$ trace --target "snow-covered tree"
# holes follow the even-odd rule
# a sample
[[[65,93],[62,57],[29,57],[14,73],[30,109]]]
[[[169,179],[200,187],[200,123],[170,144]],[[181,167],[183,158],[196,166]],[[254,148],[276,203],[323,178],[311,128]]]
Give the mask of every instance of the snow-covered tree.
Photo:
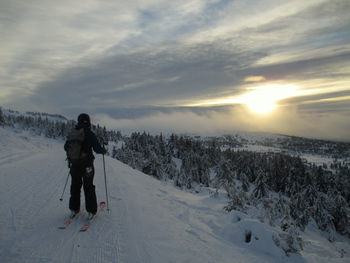
[[[1,106],[0,109],[0,124],[4,124],[5,122],[5,120],[3,112]]]
[[[256,186],[254,190],[252,192],[251,196],[253,200],[261,200],[269,196],[269,193],[268,186],[266,183],[266,177],[262,169],[259,169],[257,172],[257,177],[254,183],[255,187]]]

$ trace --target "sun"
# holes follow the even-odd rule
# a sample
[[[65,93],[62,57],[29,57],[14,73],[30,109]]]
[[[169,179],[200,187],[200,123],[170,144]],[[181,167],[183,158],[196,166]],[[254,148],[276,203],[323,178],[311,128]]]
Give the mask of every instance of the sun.
[[[272,111],[276,108],[276,104],[274,96],[269,92],[268,93],[266,88],[259,88],[247,93],[241,97],[243,104],[246,104],[249,109],[253,112],[259,114],[266,114]]]
[[[292,85],[266,85],[252,88],[250,92],[244,94],[240,97],[239,101],[244,104],[253,112],[257,114],[268,114],[276,109],[276,101],[296,95],[296,87]]]
[[[253,112],[259,114],[266,114],[273,111],[276,107],[276,105],[275,101],[269,100],[254,100],[247,103],[246,103],[249,109]]]
[[[257,86],[248,88],[248,92],[239,95],[214,99],[203,101],[197,103],[187,104],[184,106],[192,106],[190,107],[221,105],[232,105],[237,104],[246,105],[248,109],[252,112],[256,114],[265,115],[270,113],[276,110],[279,101],[288,98],[298,96],[299,92],[299,87],[294,85],[276,84],[268,84],[270,85]]]

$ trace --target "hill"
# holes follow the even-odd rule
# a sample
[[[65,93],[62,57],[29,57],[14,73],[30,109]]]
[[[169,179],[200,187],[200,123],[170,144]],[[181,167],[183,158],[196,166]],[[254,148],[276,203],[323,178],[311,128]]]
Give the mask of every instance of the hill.
[[[108,185],[110,194],[110,213],[103,211],[86,233],[77,232],[85,220],[83,215],[66,230],[58,229],[68,214],[67,204],[68,192],[64,197],[64,202],[59,202],[68,170],[65,164],[65,154],[63,150],[63,142],[39,136],[33,136],[30,132],[0,127],[0,168],[1,172],[0,197],[2,204],[0,208],[0,249],[2,262],[234,262],[349,262],[350,244],[346,238],[339,237],[332,244],[315,229],[309,228],[303,233],[304,249],[298,253],[292,253],[287,256],[281,248],[277,247],[274,238],[279,236],[281,230],[258,220],[253,216],[238,211],[229,213],[224,211],[223,207],[226,203],[226,195],[221,191],[216,198],[210,196],[206,190],[199,193],[190,190],[184,191],[164,181],[157,180],[131,168],[114,159],[106,157]],[[101,157],[97,156],[95,163],[96,169],[95,182],[99,201],[105,199],[102,164]]]
[[[244,262],[254,262],[255,257],[270,262],[274,258],[295,262],[309,262],[320,261],[312,250],[336,262],[346,259],[350,233],[350,172],[349,143],[319,140],[271,134],[238,132],[234,134],[216,137],[210,137],[183,135],[153,135],[136,132],[125,136],[118,131],[110,131],[97,125],[92,126],[95,133],[103,140],[109,142],[108,164],[112,178],[125,168],[125,174],[136,174],[149,179],[148,183],[142,179],[126,183],[138,190],[130,193],[138,195],[143,192],[142,187],[147,186],[149,190],[137,201],[132,194],[128,199],[142,210],[154,214],[172,214],[183,223],[164,217],[165,221],[170,223],[169,227],[176,232],[190,234],[197,237],[197,241],[210,244],[216,250],[206,249],[224,262],[233,255],[223,249],[216,239],[224,240],[229,247],[247,249],[252,258],[244,258]],[[14,190],[17,178],[21,185],[25,185],[27,178],[23,177],[20,171],[36,171],[38,165],[44,163],[55,164],[60,174],[69,172],[64,164],[63,142],[69,131],[76,123],[60,115],[43,113],[24,113],[0,109],[0,148],[0,170],[12,175],[16,175],[14,181],[7,181],[9,177],[4,176],[3,200],[11,200],[6,190],[9,182]],[[172,198],[166,200],[172,204],[160,202],[162,209],[150,207],[144,201],[156,204],[163,195],[157,194],[155,199],[147,199],[152,190],[156,190],[159,184],[167,189],[160,188],[160,192]],[[29,157],[33,158],[36,154],[44,153],[26,167],[16,164]],[[151,217],[150,222],[153,227],[164,226],[163,222]],[[8,222],[5,216],[4,225],[14,225],[11,220],[15,217],[12,209],[5,213],[12,215]],[[125,256],[134,262],[149,262],[133,257],[132,251]],[[41,176],[52,173],[52,167],[38,172]],[[19,233],[6,239],[9,232],[4,230],[4,245]],[[100,189],[105,189],[100,177],[95,177]],[[194,253],[189,253],[184,258],[195,262]],[[36,178],[38,184],[41,178],[29,172],[30,178]],[[120,183],[119,177],[112,180],[111,185]],[[149,239],[140,237],[141,247]],[[172,262],[171,258],[163,257],[161,262]],[[61,175],[61,189],[67,177]],[[96,171],[102,172],[101,159]],[[134,226],[130,226],[127,233],[133,233]],[[135,217],[141,218],[142,214],[134,212]],[[32,190],[37,194],[42,186]],[[269,260],[260,253],[272,256]],[[14,254],[13,258],[17,263],[18,255]],[[141,230],[149,236],[153,235],[142,229],[144,225]],[[114,262],[124,261],[113,257]],[[172,259],[178,257],[168,252]],[[153,252],[150,263],[155,261]],[[201,251],[209,259],[215,259]],[[136,240],[130,239],[126,243],[132,243]],[[157,222],[159,226],[153,226],[152,222]],[[175,239],[168,242],[181,242]],[[31,198],[22,196],[26,201]],[[177,249],[177,244],[170,244]],[[47,159],[51,153],[52,160]],[[183,225],[180,229],[173,227]],[[166,237],[160,235],[164,242]],[[95,258],[93,262],[102,261]],[[100,200],[104,198],[100,193]],[[218,255],[215,250],[221,251]]]

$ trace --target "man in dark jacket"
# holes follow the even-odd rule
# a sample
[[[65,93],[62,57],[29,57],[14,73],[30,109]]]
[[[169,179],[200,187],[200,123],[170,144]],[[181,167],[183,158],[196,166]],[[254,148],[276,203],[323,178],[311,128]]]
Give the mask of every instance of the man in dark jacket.
[[[81,150],[83,153],[84,158],[76,162],[70,164],[70,173],[72,178],[71,191],[71,195],[69,203],[69,207],[72,212],[72,217],[79,212],[80,208],[80,199],[81,187],[83,186],[85,197],[86,209],[89,214],[89,218],[91,218],[96,214],[97,208],[97,203],[96,196],[95,187],[93,183],[94,175],[94,169],[93,162],[95,158],[92,150],[97,153],[101,154],[105,154],[106,150],[101,146],[95,134],[91,130],[91,124],[89,115],[83,113],[78,116],[78,123],[75,128],[76,130],[84,129],[84,139]],[[67,148],[67,142],[64,147]]]

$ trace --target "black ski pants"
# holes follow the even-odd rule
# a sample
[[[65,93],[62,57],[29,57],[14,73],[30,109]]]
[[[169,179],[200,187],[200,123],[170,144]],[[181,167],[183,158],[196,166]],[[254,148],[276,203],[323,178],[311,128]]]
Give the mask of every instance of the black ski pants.
[[[97,209],[97,202],[96,198],[95,185],[93,184],[94,172],[94,168],[92,164],[88,166],[84,165],[73,165],[70,169],[71,176],[72,180],[71,189],[71,195],[69,204],[69,208],[75,211],[80,210],[80,203],[81,187],[83,186],[85,197],[86,211],[92,213],[96,213]]]

